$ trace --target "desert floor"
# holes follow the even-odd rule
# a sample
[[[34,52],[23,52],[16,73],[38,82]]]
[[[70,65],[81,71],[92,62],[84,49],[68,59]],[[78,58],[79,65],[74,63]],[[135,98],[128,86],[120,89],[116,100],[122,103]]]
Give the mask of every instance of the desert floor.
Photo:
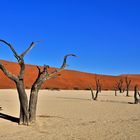
[[[119,94],[116,98],[113,91],[104,91],[99,94],[98,101],[92,101],[90,91],[83,91],[75,90],[77,91],[67,90],[56,91],[42,90],[39,93],[37,113],[37,123],[31,126],[20,126],[15,122],[14,122],[19,115],[19,105],[17,91],[15,90],[0,90],[0,106],[3,110],[0,111],[0,140],[140,140],[140,104],[136,104],[138,105],[127,103],[129,102],[133,102],[133,92],[130,93],[130,97],[125,97],[125,94]],[[28,96],[29,94],[29,90],[27,90]]]

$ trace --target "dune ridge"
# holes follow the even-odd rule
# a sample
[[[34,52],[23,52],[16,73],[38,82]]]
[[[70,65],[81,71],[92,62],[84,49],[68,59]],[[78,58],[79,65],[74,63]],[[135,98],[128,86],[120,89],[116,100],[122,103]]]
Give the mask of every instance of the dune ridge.
[[[102,87],[103,90],[113,90],[113,86],[117,83],[115,82],[122,78],[123,79],[127,76],[132,81],[130,87],[131,90],[134,90],[133,89],[136,84],[140,87],[140,74],[126,74],[115,76],[104,75],[96,74],[89,73],[72,70],[64,70],[59,74],[62,74],[58,77],[53,79],[48,80],[42,85],[42,89],[70,89],[81,90],[85,90],[89,89],[89,86],[92,86],[95,90],[95,78],[100,79],[100,80]],[[36,77],[37,77],[38,71],[35,65],[32,65],[26,64],[25,77],[25,88],[30,88],[33,83],[34,82]],[[0,71],[0,89],[10,89],[15,88],[15,86],[14,82],[9,79],[4,75],[2,71]],[[18,74],[19,70],[19,65],[15,62],[11,62],[3,60],[0,60],[0,61],[10,72],[15,74],[16,75]],[[50,68],[49,71],[55,70],[54,69],[54,68]],[[125,85],[125,80],[124,83],[124,87]]]

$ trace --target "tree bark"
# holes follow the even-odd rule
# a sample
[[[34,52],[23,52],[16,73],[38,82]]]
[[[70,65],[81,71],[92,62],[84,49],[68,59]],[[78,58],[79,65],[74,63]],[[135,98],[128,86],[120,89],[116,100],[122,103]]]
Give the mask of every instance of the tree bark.
[[[115,88],[115,96],[117,96],[117,90]]]
[[[97,100],[98,94],[101,88],[100,85],[101,87],[100,80],[98,79],[96,79],[96,93],[94,99],[95,100]]]
[[[94,99],[94,93],[92,87],[89,87],[91,91],[92,99],[93,101]]]
[[[16,85],[18,93],[20,104],[20,113],[19,124],[29,125],[29,119],[28,104],[28,100],[27,95],[25,91],[23,80],[18,80],[20,81],[16,83]]]
[[[40,91],[36,89],[32,89],[30,95],[29,108],[29,115],[30,113],[29,118],[30,123],[34,123],[36,120],[36,115],[37,105],[38,95],[38,91]]]
[[[92,93],[92,98],[93,100],[97,100],[98,94],[101,89],[100,79],[99,81],[99,79],[95,79],[96,85],[96,93],[94,98],[94,93],[92,87],[90,85],[91,95]]]
[[[137,84],[134,88],[134,104],[138,104],[139,101],[137,96],[138,92],[138,89]]]
[[[48,73],[47,68],[49,67],[45,65],[43,71],[38,67],[38,75],[36,79],[36,80],[32,86],[30,94],[30,98],[29,103],[28,105],[28,100],[27,95],[25,91],[24,82],[25,67],[24,60],[24,56],[35,46],[36,42],[32,42],[28,48],[20,55],[19,56],[13,47],[13,46],[4,40],[1,40],[0,38],[0,42],[4,43],[5,44],[10,48],[18,62],[18,63],[20,66],[20,71],[19,76],[16,76],[8,71],[3,65],[3,64],[0,63],[0,68],[7,77],[16,83],[16,86],[18,93],[20,105],[20,111],[19,120],[19,124],[29,125],[30,123],[35,122],[36,118],[36,113],[38,94],[39,90],[44,81],[51,78],[59,76],[58,72],[62,71],[67,65],[66,63],[67,59],[67,57],[72,56],[77,56],[73,54],[71,54],[65,55],[63,62],[60,68],[53,71],[54,72]]]
[[[98,95],[99,91],[97,89],[94,100],[97,100]]]

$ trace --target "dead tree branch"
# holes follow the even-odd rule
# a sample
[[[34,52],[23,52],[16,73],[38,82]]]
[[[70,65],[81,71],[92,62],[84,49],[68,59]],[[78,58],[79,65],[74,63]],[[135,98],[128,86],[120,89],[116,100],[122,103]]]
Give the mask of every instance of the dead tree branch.
[[[74,54],[67,54],[69,55],[65,55],[64,58],[63,62],[60,68],[55,70],[54,71],[49,73],[48,70],[49,66],[44,65],[44,68],[42,72],[39,68],[38,66],[39,71],[38,76],[35,83],[33,84],[34,86],[32,87],[36,87],[41,86],[44,81],[51,78],[59,76],[59,74],[58,73],[64,69],[65,69],[65,68],[67,65],[67,58],[70,56],[77,56]]]
[[[36,118],[36,108],[37,104],[38,92],[45,80],[56,77],[60,75],[59,72],[63,70],[67,65],[67,62],[66,64],[68,56],[77,56],[73,54],[69,54],[65,56],[63,62],[62,66],[58,69],[54,70],[54,71],[49,73],[48,70],[49,66],[44,65],[43,71],[40,71],[42,70],[38,67],[37,66],[38,70],[38,75],[36,79],[36,80],[32,86],[30,95],[29,108],[29,113],[31,114],[30,118],[30,122],[35,122]]]
[[[117,87],[121,94],[123,91],[123,80],[121,78],[118,82],[117,80]]]
[[[96,91],[95,97],[94,94],[93,90],[91,86],[89,86],[90,91],[91,89],[92,98],[93,100],[97,100],[98,96],[98,93],[101,92],[101,85],[100,80],[95,77]]]
[[[128,77],[125,78],[126,88],[126,96],[129,96],[129,89],[131,82],[132,81],[128,79]]]
[[[5,44],[10,48],[17,60],[19,59],[19,56],[15,50],[12,45],[4,40],[0,39],[0,43],[1,42]]]
[[[42,71],[39,66],[38,68],[37,66],[38,71],[38,75],[35,81],[32,86],[30,94],[30,99],[28,103],[28,100],[24,85],[24,79],[25,69],[24,56],[35,46],[38,41],[36,42],[32,42],[26,50],[20,55],[19,56],[12,45],[4,40],[0,39],[0,43],[1,42],[8,46],[13,53],[17,60],[20,67],[20,71],[18,76],[14,76],[16,75],[10,73],[3,65],[3,64],[0,63],[0,68],[7,77],[15,82],[17,89],[19,97],[20,105],[20,113],[19,124],[29,125],[31,123],[35,121],[36,117],[36,111],[38,92],[41,86],[45,80],[56,77],[60,75],[59,72],[63,70],[67,65],[67,57],[72,56],[76,56],[73,54],[69,54],[65,56],[63,62],[62,66],[54,71],[49,73],[48,70],[49,66],[44,65],[44,67]]]
[[[95,100],[97,100],[98,94],[100,91],[101,87],[99,86],[101,86],[100,81],[99,79],[95,79],[96,85],[96,93],[94,99]]]
[[[92,100],[94,100],[94,94],[93,90],[91,86],[89,86],[90,92],[91,90]]]
[[[36,42],[31,42],[31,43],[27,49],[20,55],[22,58],[34,47],[37,43],[42,42],[40,41],[34,41]]]

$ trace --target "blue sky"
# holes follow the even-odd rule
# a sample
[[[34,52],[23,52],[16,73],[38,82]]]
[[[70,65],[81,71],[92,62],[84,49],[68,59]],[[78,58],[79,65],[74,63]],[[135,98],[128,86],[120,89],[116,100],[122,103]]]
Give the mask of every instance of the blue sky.
[[[66,69],[70,69],[87,72],[103,74],[116,75],[124,73],[128,74],[133,73],[140,73],[140,64],[139,66],[140,50],[140,4],[139,0],[2,0],[0,7],[0,38],[4,39],[12,44],[19,53],[25,50],[29,45],[31,41],[42,40],[44,41],[40,43],[25,57],[25,63],[41,65],[47,64],[51,66],[60,67],[64,55],[70,53],[74,53],[79,57],[75,58],[69,58],[68,63],[70,66]],[[1,43],[0,46],[0,59],[3,59],[12,61],[16,61],[9,49]]]

